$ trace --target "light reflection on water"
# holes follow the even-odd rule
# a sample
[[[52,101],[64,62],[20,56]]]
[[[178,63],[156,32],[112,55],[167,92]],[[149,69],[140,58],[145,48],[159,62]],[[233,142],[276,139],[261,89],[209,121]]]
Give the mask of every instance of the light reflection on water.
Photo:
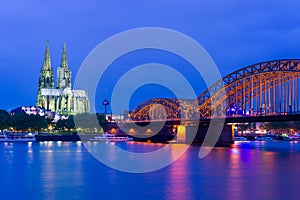
[[[199,146],[191,146],[183,156],[171,165],[155,172],[140,174],[132,174],[120,172],[110,168],[100,163],[88,153],[81,142],[54,142],[10,143],[6,142],[0,143],[0,174],[1,178],[0,185],[1,199],[295,199],[298,195],[298,186],[300,182],[300,143],[284,141],[280,142],[239,142],[229,148],[216,148],[204,159],[198,159]],[[136,152],[149,152],[163,147],[163,144],[152,144],[131,142],[119,144],[124,149]],[[175,156],[177,151],[185,145],[172,144],[172,150],[170,157]],[[111,159],[119,159],[113,152],[109,152]],[[99,145],[99,143],[91,143],[90,145]],[[116,145],[114,142],[107,145]]]

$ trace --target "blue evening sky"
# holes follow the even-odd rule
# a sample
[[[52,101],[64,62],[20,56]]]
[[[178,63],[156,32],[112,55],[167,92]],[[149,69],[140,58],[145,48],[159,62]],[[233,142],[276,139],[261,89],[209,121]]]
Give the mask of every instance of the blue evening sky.
[[[56,0],[49,1],[27,0],[1,0],[0,5],[0,66],[1,78],[0,109],[10,109],[24,105],[32,105],[36,104],[38,79],[44,56],[46,40],[49,40],[52,66],[56,69],[60,62],[64,40],[67,44],[67,54],[73,78],[81,64],[90,51],[102,41],[115,34],[129,29],[149,26],[169,28],[179,31],[193,38],[203,46],[214,60],[223,76],[244,66],[263,61],[284,58],[300,58],[300,17],[299,13],[300,1],[296,0],[281,1],[277,0],[250,0],[228,0],[224,1],[216,0],[113,0],[60,1]],[[105,98],[109,98],[112,85],[119,76],[131,67],[140,64],[154,61],[171,65],[179,70],[188,64],[177,57],[164,52],[150,51],[136,52],[118,60],[111,67],[106,74],[110,78],[100,83],[96,98],[97,111],[104,112],[100,102]],[[134,107],[147,98],[154,96],[168,97],[173,95],[166,89],[155,86],[146,86],[138,91],[132,98],[131,106]],[[195,85],[195,90],[199,95],[205,87],[202,82],[192,78],[193,71],[187,71],[189,77]]]

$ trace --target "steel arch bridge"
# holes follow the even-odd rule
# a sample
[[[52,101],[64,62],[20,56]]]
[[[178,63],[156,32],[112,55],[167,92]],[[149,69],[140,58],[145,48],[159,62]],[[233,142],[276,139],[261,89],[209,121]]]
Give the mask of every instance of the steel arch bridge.
[[[138,121],[143,120],[153,120],[151,119],[157,120],[164,119],[173,120],[180,119],[183,113],[189,114],[189,118],[193,116],[188,113],[192,113],[192,110],[189,105],[195,103],[195,100],[166,98],[154,98],[144,102],[134,109],[130,114],[131,118]],[[197,106],[196,103],[195,106]]]
[[[159,104],[161,109],[165,107],[165,113],[168,119],[190,118],[198,115],[202,118],[213,117],[251,115],[249,116],[266,115],[284,115],[299,112],[299,96],[300,59],[286,59],[282,60],[276,60],[258,63],[240,69],[229,74],[213,84],[201,94],[199,95],[197,100],[191,101],[187,101],[174,99],[158,98],[149,100],[141,104],[131,112],[132,120],[161,119],[162,111],[155,111]]]

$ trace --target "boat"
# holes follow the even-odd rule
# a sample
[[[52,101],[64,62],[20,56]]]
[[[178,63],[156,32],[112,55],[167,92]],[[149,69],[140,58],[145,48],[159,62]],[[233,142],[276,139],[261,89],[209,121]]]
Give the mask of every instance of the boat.
[[[278,140],[291,141],[291,139],[288,134],[284,133],[280,135],[277,137],[277,141]]]
[[[235,136],[234,139],[234,141],[247,141],[247,138],[242,136]]]
[[[20,134],[16,135],[12,134],[8,135],[4,134],[0,135],[0,142],[31,142],[36,141],[36,140],[33,134],[31,133],[27,133],[29,134]]]
[[[251,141],[255,141],[257,138],[257,136],[255,135],[248,135],[247,138],[247,140]]]
[[[255,139],[258,141],[272,141],[275,139],[273,137],[267,136],[260,136]]]
[[[111,134],[107,134],[107,133],[100,136],[96,136],[93,138],[88,139],[91,141],[107,142],[123,142],[132,141],[133,139],[127,136],[116,136]]]
[[[291,136],[289,137],[291,141],[300,141],[300,137],[298,136],[294,137],[296,136]]]

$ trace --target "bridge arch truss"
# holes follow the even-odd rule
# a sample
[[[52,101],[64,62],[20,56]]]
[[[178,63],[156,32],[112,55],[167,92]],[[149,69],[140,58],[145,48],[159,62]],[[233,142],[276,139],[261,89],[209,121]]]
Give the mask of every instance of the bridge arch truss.
[[[198,111],[201,117],[208,117],[230,115],[271,115],[295,113],[299,111],[299,90],[300,64],[300,60],[279,60],[264,62],[248,66],[234,72],[224,77],[215,83],[202,93],[198,98]]]
[[[131,118],[135,120],[148,120],[151,118],[160,119],[163,114],[159,109],[164,108],[167,119],[189,118],[195,116],[199,116],[203,118],[229,116],[252,115],[284,115],[292,113],[299,113],[299,89],[300,67],[300,59],[285,59],[283,60],[278,60],[263,62],[251,65],[238,70],[231,73],[216,82],[198,96],[198,99],[193,101],[187,101],[175,99],[159,98],[150,99],[142,103],[131,112]],[[151,107],[154,108],[151,112]]]

